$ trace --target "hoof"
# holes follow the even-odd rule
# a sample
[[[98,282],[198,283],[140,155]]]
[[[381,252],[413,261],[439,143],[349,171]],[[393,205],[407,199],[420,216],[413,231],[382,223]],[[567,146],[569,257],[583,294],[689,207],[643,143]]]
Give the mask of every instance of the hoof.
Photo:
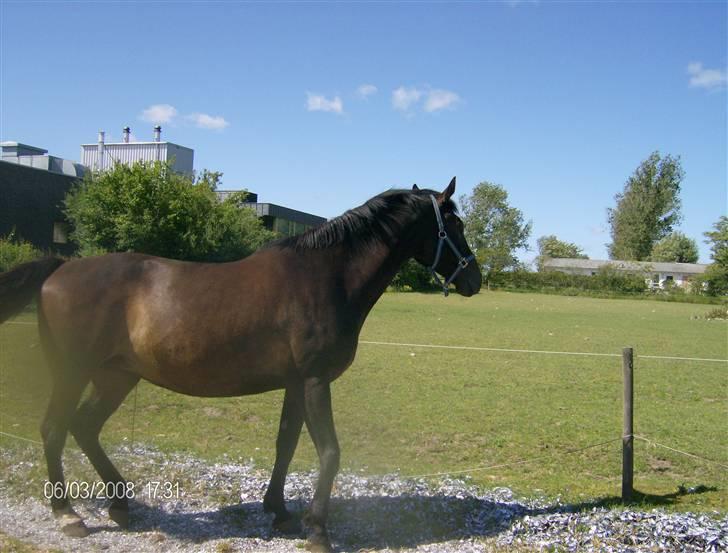
[[[129,525],[129,517],[128,508],[112,507],[114,506],[110,507],[108,512],[111,519],[113,521],[122,529],[128,529]]]
[[[75,538],[83,538],[89,535],[89,531],[82,519],[77,514],[64,513],[56,517],[59,526],[64,535]]]
[[[333,550],[329,541],[326,537],[317,536],[308,539],[306,544],[305,549],[313,553],[333,553]]]
[[[288,535],[293,535],[300,534],[303,530],[302,524],[299,518],[290,514],[287,518],[279,521],[277,517],[273,522],[273,529],[278,532]]]

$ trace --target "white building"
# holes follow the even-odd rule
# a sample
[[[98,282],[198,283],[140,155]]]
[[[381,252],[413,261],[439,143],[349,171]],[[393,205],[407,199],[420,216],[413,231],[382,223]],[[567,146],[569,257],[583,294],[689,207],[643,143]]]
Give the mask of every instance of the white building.
[[[565,258],[550,258],[543,261],[543,269],[547,271],[557,271],[570,274],[585,275],[594,275],[602,268],[608,266],[620,272],[643,275],[648,285],[653,288],[663,288],[666,282],[672,281],[676,285],[686,288],[693,278],[704,273],[708,265],[704,264],[656,262],[648,262],[613,260],[600,260]]]
[[[122,132],[122,142],[105,142],[105,134],[103,130],[99,132],[97,144],[81,144],[81,163],[94,170],[101,171],[109,169],[118,163],[129,165],[139,162],[171,162],[173,170],[180,173],[193,174],[194,150],[169,142],[161,140],[161,127],[157,125],[154,129],[154,137],[152,141],[130,141],[131,132],[129,127],[125,127]]]

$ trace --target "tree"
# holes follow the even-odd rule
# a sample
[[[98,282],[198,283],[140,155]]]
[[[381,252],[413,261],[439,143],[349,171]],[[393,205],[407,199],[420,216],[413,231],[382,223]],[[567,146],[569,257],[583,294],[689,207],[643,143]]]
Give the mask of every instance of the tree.
[[[650,258],[650,261],[661,262],[696,263],[698,259],[698,249],[696,241],[677,231],[670,234],[656,243],[653,248]]]
[[[464,217],[466,237],[478,261],[484,268],[488,275],[520,266],[514,252],[519,248],[526,248],[531,231],[531,222],[525,222],[521,211],[508,205],[508,194],[502,186],[488,182],[482,182],[474,188],[470,197],[462,196],[460,200]]]
[[[79,246],[82,254],[121,251],[133,251],[177,259],[223,261],[244,257],[272,238],[272,234],[264,228],[253,210],[242,206],[243,193],[234,195],[222,202],[218,201],[215,191],[221,177],[220,173],[205,171],[196,178],[174,172],[168,163],[139,163],[129,166],[118,164],[110,171],[89,173],[80,184],[69,192],[65,200],[65,213],[73,228],[70,236]]]
[[[684,176],[679,157],[675,158],[669,155],[663,157],[657,152],[653,152],[647,159],[643,161],[626,183],[623,191],[615,196],[616,208],[608,208],[608,218],[611,228],[612,242],[609,246],[610,259],[639,260],[648,260],[655,243],[669,234],[681,218],[680,212],[681,204],[679,196],[680,186]]]
[[[542,270],[543,262],[548,258],[573,258],[588,259],[588,256],[584,254],[580,247],[573,243],[561,241],[555,235],[541,236],[537,241],[539,254],[536,260],[539,271]]]
[[[711,244],[711,249],[713,262],[708,267],[703,277],[704,280],[707,284],[707,290],[710,295],[723,295],[728,294],[728,217],[722,215],[717,222],[713,225],[714,231],[710,231],[703,233],[707,238],[706,243]]]

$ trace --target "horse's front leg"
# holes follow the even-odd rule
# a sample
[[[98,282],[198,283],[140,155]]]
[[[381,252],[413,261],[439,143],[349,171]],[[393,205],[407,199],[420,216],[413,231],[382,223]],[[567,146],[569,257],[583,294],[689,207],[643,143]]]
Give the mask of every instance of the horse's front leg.
[[[329,501],[334,479],[339,467],[340,453],[334,425],[331,402],[330,385],[328,381],[318,377],[312,377],[305,380],[304,391],[305,421],[309,432],[316,448],[320,462],[320,473],[315,493],[305,520],[306,525],[310,528],[307,547],[309,551],[328,553],[332,550],[326,529]]]
[[[287,533],[299,533],[301,529],[300,520],[289,513],[285,506],[284,491],[285,481],[289,466],[298,442],[303,422],[304,411],[302,383],[296,382],[291,384],[286,388],[276,444],[276,457],[272,476],[264,500],[263,505],[265,512],[274,513],[275,517],[273,524],[274,529]]]

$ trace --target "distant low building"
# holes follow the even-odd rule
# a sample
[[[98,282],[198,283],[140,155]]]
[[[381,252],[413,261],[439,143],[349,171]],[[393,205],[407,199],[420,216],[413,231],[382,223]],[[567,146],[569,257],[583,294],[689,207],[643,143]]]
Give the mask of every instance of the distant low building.
[[[0,143],[2,154],[0,158],[0,237],[12,235],[17,238],[31,243],[42,250],[63,254],[71,254],[75,248],[68,240],[68,226],[61,208],[63,200],[70,189],[87,170],[84,166],[76,162],[47,154],[47,150],[21,143],[8,141]]]
[[[255,210],[258,217],[262,219],[263,225],[269,230],[271,230],[283,237],[291,236],[302,233],[310,228],[314,227],[326,222],[326,218],[275,204],[258,202],[258,195],[252,192],[248,192],[245,205]],[[218,192],[218,197],[223,200],[238,191],[222,190]]]
[[[82,177],[88,169],[85,166],[77,162],[65,159],[55,156],[48,155],[48,151],[45,149],[13,141],[0,142],[1,155],[0,160],[7,162],[43,170],[72,177]]]
[[[299,234],[311,228],[326,222],[326,218],[274,204],[268,203],[250,203],[250,207],[255,209],[257,214],[262,220],[265,227],[277,233],[283,237]]]
[[[601,269],[608,266],[621,273],[643,275],[648,285],[653,288],[664,288],[666,283],[671,281],[676,285],[685,288],[695,277],[703,274],[709,265],[703,264],[629,261],[617,260],[601,260],[566,258],[546,258],[543,263],[543,270],[548,271],[557,271],[569,274],[586,275],[594,275]]]

